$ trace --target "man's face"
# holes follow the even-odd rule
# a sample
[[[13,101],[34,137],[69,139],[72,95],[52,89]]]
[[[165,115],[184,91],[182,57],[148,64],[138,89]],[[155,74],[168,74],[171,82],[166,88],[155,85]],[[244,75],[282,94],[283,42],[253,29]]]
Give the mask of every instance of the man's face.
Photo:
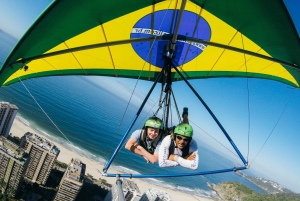
[[[147,134],[148,132],[148,138],[152,140],[153,140],[157,137],[159,133],[159,129],[157,128],[148,127]]]
[[[177,146],[179,149],[183,149],[187,144],[189,140],[189,138],[182,136],[177,134],[176,137],[175,141]]]

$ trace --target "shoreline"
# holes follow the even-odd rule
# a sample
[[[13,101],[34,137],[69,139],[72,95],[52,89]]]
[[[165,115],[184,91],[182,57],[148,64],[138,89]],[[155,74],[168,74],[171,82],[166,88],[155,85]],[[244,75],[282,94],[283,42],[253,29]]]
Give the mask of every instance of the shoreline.
[[[93,176],[93,178],[97,179],[101,178],[102,179],[106,179],[107,183],[112,184],[116,181],[114,177],[107,177],[102,175],[101,170],[103,169],[103,165],[78,153],[77,153],[50,139],[46,136],[35,130],[21,121],[20,119],[15,118],[11,128],[10,133],[14,136],[21,138],[26,132],[34,133],[42,136],[52,142],[60,149],[60,153],[58,156],[57,160],[68,164],[72,158],[77,158],[86,164],[86,170],[85,175],[89,174]],[[148,188],[154,188],[162,190],[170,196],[174,200],[182,200],[189,201],[196,200],[207,201],[211,201],[216,200],[212,198],[199,196],[186,193],[175,189],[175,190],[156,185],[136,178],[130,179],[135,182],[138,186],[142,195]],[[110,173],[115,174],[123,172],[114,170],[110,167]]]

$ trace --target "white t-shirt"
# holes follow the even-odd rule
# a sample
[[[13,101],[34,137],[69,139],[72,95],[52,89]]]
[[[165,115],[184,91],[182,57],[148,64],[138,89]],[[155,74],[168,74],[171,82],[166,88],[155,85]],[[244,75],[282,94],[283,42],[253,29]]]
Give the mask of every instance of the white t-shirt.
[[[175,161],[168,160],[169,156],[169,149],[171,142],[171,136],[169,135],[163,139],[159,148],[159,158],[158,156],[159,162],[159,166],[162,167],[170,167],[180,165],[184,167],[189,168],[194,170],[198,168],[199,158],[198,153],[198,149],[196,141],[193,138],[192,141],[190,143],[189,150],[189,154],[191,153],[195,153],[196,155],[195,159],[193,160],[187,160],[179,156],[177,162]],[[182,150],[178,148],[175,147],[174,150],[174,154],[180,156],[182,156]]]
[[[138,143],[140,138],[141,132],[142,130],[140,129],[135,131],[134,131],[131,136],[131,138],[135,139],[136,141],[136,143]],[[159,151],[160,143],[161,145],[161,140],[157,143],[156,148],[154,152],[158,152]],[[146,140],[147,145],[150,146],[151,146],[152,141]]]

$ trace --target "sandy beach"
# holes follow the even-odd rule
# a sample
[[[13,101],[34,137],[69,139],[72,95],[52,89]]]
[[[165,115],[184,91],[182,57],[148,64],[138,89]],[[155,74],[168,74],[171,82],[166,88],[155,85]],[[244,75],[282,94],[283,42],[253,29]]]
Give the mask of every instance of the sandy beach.
[[[101,172],[97,171],[103,169],[103,165],[96,162],[74,152],[55,142],[53,143],[60,149],[60,153],[58,157],[58,160],[65,163],[69,163],[72,158],[79,158],[82,162],[86,164],[86,174],[90,174],[96,179],[100,178],[105,179],[108,183],[112,184],[115,182],[115,178],[102,176]],[[181,192],[167,188],[160,187],[150,183],[145,182],[140,179],[133,178],[132,180],[137,183],[137,184],[142,194],[149,188],[154,188],[162,190],[168,194],[174,201],[183,201],[181,200],[190,201],[195,200],[208,201],[212,201],[213,199],[193,195]],[[12,135],[15,136],[21,137],[27,132],[37,133],[35,134],[42,135],[17,119],[15,119],[12,126],[11,131]],[[121,173],[116,171],[115,171],[110,168],[108,173]],[[42,136],[46,138],[46,136]]]

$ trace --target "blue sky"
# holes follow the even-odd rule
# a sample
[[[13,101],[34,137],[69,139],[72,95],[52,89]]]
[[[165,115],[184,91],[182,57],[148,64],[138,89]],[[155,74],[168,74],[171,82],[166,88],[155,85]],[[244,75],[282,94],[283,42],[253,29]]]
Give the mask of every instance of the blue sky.
[[[245,157],[247,157],[248,147],[248,114],[250,118],[250,153],[249,158],[250,163],[259,151],[270,134],[271,136],[250,168],[259,172],[268,179],[278,182],[282,185],[300,194],[300,175],[299,173],[300,161],[299,155],[300,151],[299,141],[300,143],[300,125],[298,119],[300,112],[300,92],[298,90],[277,82],[267,80],[251,79],[225,79],[218,79],[195,80],[191,82],[219,119]],[[19,38],[23,35],[34,21],[51,2],[50,0],[29,0],[25,1],[15,0],[0,0],[0,29],[13,35],[14,37]],[[179,108],[182,108],[186,106],[190,108],[190,119],[194,122],[202,122],[194,125],[194,129],[199,133],[198,139],[208,144],[225,153],[229,152],[221,146],[207,135],[206,132],[217,137],[227,147],[231,147],[223,136],[220,130],[203,107],[189,89],[182,82],[173,84],[174,93],[177,97]],[[135,80],[106,78],[100,80],[94,77],[92,80],[100,85],[104,86],[109,84],[114,87],[116,91],[122,87],[126,86],[126,89],[132,89],[136,82]],[[300,25],[300,18],[299,13],[300,1],[290,0],[286,0],[287,5],[291,7],[291,14],[294,15],[296,25]],[[136,91],[140,97],[146,94],[152,83],[148,82],[140,81]],[[130,91],[122,90],[122,98],[127,99],[130,95]],[[248,105],[247,84],[249,85],[250,114],[248,111]],[[159,90],[155,90],[154,95],[150,98],[155,102]],[[133,103],[138,104],[143,100],[136,98]],[[300,26],[297,26],[298,33]]]

